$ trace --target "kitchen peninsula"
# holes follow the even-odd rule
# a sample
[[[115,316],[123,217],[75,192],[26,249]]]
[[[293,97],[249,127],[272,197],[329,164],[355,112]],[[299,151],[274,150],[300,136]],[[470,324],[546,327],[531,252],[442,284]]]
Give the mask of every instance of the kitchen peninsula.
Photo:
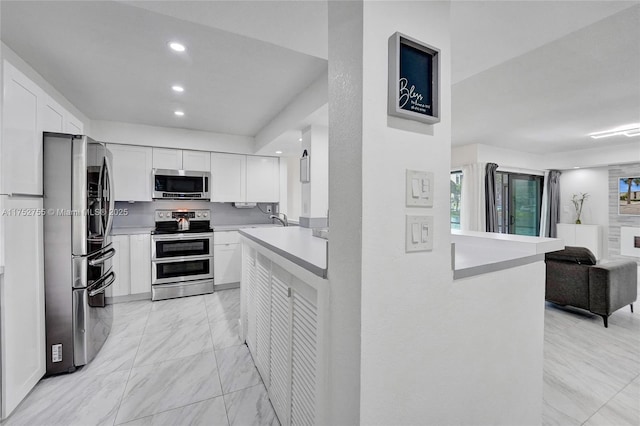
[[[240,229],[243,248],[243,273],[241,283],[241,323],[242,337],[247,343],[281,422],[322,424],[328,390],[325,380],[328,360],[327,335],[330,311],[327,255],[328,241],[312,236],[311,229],[295,227]],[[477,360],[485,360],[492,368],[479,368],[473,363],[466,363],[465,374],[470,383],[480,383],[492,392],[508,401],[513,410],[504,416],[511,418],[535,418],[541,412],[544,314],[544,253],[564,248],[561,240],[490,233],[454,231],[452,235],[452,283],[449,289],[460,302],[456,308],[474,312],[474,331],[451,353],[473,353]],[[403,284],[400,278],[393,284],[401,289]],[[442,326],[433,323],[430,328]]]

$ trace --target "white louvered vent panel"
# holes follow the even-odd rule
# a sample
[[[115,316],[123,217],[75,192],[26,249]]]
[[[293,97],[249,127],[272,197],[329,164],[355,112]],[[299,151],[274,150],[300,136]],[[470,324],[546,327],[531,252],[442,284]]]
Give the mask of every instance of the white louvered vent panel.
[[[270,338],[270,270],[271,264],[269,260],[258,254],[256,264],[256,291],[257,295],[256,300],[257,329],[256,362],[258,369],[267,388],[270,384],[269,366],[270,346],[269,342]]]
[[[256,353],[256,302],[256,284],[255,261],[255,252],[250,252],[245,258],[246,290],[246,296],[247,332],[246,342],[251,352],[255,357]]]
[[[289,419],[290,412],[289,395],[290,387],[289,338],[290,334],[289,321],[289,306],[288,287],[286,281],[287,273],[274,266],[272,271],[271,284],[271,335],[270,382],[269,394],[275,410],[282,425],[286,426],[290,424]]]
[[[316,392],[316,372],[317,368],[316,353],[317,308],[297,292],[293,292],[292,308],[293,312],[292,318],[291,387],[291,424],[296,425],[311,425],[315,423]]]

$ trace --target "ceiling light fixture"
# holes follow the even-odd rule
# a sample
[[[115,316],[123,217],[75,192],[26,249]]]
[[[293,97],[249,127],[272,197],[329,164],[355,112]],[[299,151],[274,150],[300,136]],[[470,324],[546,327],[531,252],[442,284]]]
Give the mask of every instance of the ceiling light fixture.
[[[183,52],[187,49],[186,48],[183,44],[176,42],[170,42],[169,45],[169,47],[173,50],[177,52]]]
[[[297,139],[301,142],[302,140],[302,138]]]
[[[184,92],[184,88],[183,87],[178,85],[175,85],[171,87],[173,91],[181,93]]]
[[[589,136],[594,139],[606,138],[613,136],[622,135],[627,137],[640,136],[640,123],[634,123],[627,125],[621,126],[613,129],[599,132],[590,133]]]
[[[281,154],[284,152],[279,150],[274,152],[277,154]]]
[[[177,116],[184,116],[184,112],[182,111],[177,110],[173,112],[175,113],[174,114]]]

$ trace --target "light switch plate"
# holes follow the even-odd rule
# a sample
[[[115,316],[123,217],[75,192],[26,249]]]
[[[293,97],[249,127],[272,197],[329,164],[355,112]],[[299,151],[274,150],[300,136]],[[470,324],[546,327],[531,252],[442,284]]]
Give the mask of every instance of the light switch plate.
[[[428,251],[433,250],[433,243],[434,223],[433,216],[419,215],[406,215],[406,252]]]
[[[406,169],[406,207],[433,207],[433,202],[434,174],[431,172],[410,170]]]

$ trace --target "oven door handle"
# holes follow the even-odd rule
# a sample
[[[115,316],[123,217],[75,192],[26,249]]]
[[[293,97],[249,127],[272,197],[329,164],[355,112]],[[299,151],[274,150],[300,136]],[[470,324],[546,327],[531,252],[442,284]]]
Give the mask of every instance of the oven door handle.
[[[104,252],[102,256],[95,258],[89,259],[89,262],[88,262],[90,266],[96,266],[102,264],[109,259],[110,259],[116,254],[116,250],[114,248],[110,248],[110,249]]]
[[[112,271],[95,281],[87,290],[90,297],[92,297],[102,292],[111,285],[112,285],[116,278],[116,273]]]
[[[196,261],[200,260],[213,259],[213,253],[206,255],[188,256],[184,256],[166,257],[160,258],[152,257],[152,263],[170,263],[190,261]]]

